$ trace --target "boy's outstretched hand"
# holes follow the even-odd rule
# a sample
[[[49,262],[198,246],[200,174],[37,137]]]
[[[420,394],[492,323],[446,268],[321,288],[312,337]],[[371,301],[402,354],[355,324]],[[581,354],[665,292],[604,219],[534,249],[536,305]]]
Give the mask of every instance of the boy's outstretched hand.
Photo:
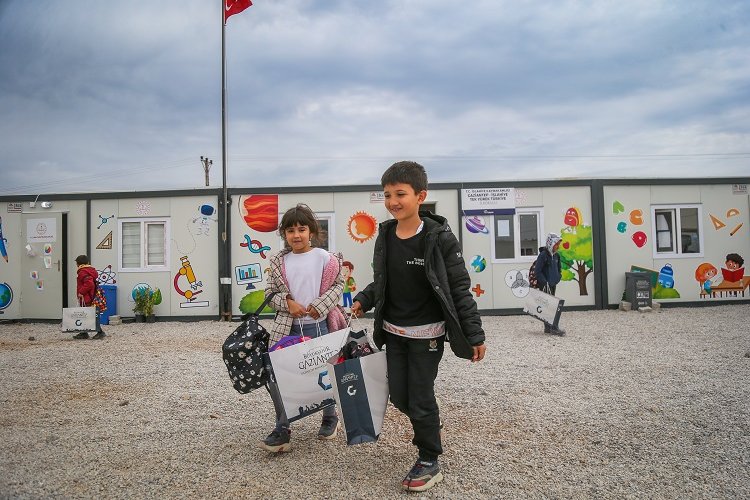
[[[361,317],[365,314],[362,310],[360,302],[356,301],[354,301],[351,308],[351,313],[356,317]]]
[[[486,346],[484,344],[477,346],[473,346],[473,349],[474,353],[471,361],[476,362],[480,361],[484,358],[486,349]]]

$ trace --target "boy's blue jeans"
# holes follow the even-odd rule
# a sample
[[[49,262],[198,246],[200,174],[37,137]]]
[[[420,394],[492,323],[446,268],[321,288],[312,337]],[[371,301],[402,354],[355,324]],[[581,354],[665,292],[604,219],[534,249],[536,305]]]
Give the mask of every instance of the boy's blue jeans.
[[[270,395],[273,402],[276,415],[276,424],[275,428],[279,431],[283,428],[289,429],[290,423],[285,413],[281,395],[277,386],[269,383],[266,387]],[[329,333],[326,320],[325,319],[317,324],[313,323],[303,323],[301,330],[299,322],[295,321],[291,330],[290,335],[303,335],[309,337],[314,338],[320,335],[324,335]],[[323,417],[329,417],[336,416],[336,405],[323,408]]]
[[[410,418],[414,433],[413,444],[419,449],[419,460],[434,461],[443,451],[440,436],[440,423],[439,410],[434,391],[434,382],[437,375],[439,363],[443,355],[445,336],[435,339],[411,339],[398,336],[390,333],[386,333],[386,351],[389,388],[391,403]]]

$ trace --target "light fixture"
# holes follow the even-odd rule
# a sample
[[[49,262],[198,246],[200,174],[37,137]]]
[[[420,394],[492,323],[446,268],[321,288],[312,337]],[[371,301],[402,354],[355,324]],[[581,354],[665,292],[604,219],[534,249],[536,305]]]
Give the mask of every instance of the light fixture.
[[[53,205],[54,204],[50,201],[44,201],[40,203],[40,206],[45,209],[48,209],[52,207]]]
[[[29,202],[29,207],[31,208],[35,208],[36,204],[36,202],[38,199],[40,195],[37,195],[34,201]]]

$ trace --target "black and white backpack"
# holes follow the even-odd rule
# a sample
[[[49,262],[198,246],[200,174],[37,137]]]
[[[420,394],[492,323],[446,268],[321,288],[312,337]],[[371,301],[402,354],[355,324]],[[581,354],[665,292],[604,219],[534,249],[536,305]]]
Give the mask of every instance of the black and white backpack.
[[[242,324],[233,331],[224,342],[222,349],[222,355],[234,388],[240,393],[245,394],[265,385],[270,380],[270,368],[266,364],[264,353],[268,352],[269,333],[259,322],[259,316],[274,294],[270,294],[255,312],[246,314],[242,319]]]

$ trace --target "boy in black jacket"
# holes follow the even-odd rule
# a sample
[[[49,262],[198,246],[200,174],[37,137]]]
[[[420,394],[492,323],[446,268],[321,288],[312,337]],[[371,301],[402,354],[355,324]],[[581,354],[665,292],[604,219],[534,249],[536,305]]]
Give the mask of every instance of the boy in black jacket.
[[[355,297],[351,311],[358,317],[375,306],[374,339],[379,348],[386,344],[390,397],[393,404],[410,418],[414,433],[413,443],[419,450],[418,460],[401,483],[407,491],[425,491],[443,479],[437,459],[442,452],[439,411],[434,392],[434,383],[446,340],[456,355],[477,362],[485,356],[485,337],[477,307],[469,289],[470,279],[463,260],[460,245],[443,217],[419,210],[427,195],[427,177],[424,168],[416,162],[402,161],[394,164],[382,175],[381,183],[384,189],[385,205],[394,218],[380,224],[373,257],[374,281]]]

